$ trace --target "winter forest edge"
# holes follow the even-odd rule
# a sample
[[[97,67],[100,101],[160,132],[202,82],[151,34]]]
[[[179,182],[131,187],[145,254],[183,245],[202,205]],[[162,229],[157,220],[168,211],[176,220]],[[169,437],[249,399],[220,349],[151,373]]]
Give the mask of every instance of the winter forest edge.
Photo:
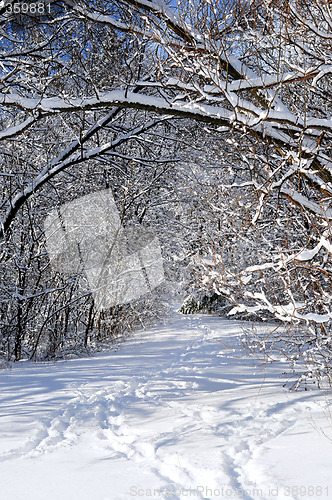
[[[0,140],[1,171],[0,284],[0,353],[2,365],[23,359],[46,360],[89,352],[167,315],[170,305],[185,300],[181,312],[215,312],[230,317],[267,321],[272,325],[267,335],[245,334],[246,348],[268,360],[276,351],[287,361],[289,373],[296,370],[295,388],[311,380],[319,385],[332,379],[332,286],[332,241],[331,54],[332,12],[329,0],[234,0],[216,1],[202,0],[167,2],[160,0],[125,0],[85,2],[67,0],[49,3],[49,9],[38,13],[13,12],[4,1],[0,7],[1,37]],[[165,280],[153,292],[133,301],[98,311],[86,278],[78,272],[60,272],[52,268],[46,246],[44,222],[51,210],[77,199],[110,188],[124,229],[140,226],[156,231],[162,251]]]

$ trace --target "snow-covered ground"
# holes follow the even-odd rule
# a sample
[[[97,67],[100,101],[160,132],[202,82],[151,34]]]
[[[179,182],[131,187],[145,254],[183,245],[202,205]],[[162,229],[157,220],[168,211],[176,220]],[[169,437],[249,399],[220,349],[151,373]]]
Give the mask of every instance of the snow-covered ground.
[[[119,346],[118,350],[86,359],[78,359],[50,364],[21,363],[0,372],[0,498],[6,500],[76,500],[167,499],[274,499],[332,498],[332,422],[324,395],[315,391],[291,393],[282,386],[283,381],[279,376],[282,366],[273,363],[266,371],[257,361],[244,355],[238,335],[241,330],[240,323],[209,316],[182,316],[178,315],[167,325],[139,333]]]

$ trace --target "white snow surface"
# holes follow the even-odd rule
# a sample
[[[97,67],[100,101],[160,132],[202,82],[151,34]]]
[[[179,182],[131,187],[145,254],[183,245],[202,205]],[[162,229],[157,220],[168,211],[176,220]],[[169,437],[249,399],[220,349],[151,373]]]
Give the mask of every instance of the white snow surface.
[[[245,355],[240,338],[241,322],[201,315],[187,316],[175,315],[168,324],[137,333],[119,346],[118,350],[106,352],[89,358],[49,363],[22,362],[0,372],[0,450],[1,500],[56,500],[189,499],[274,499],[332,498],[332,425],[328,405],[329,396],[316,390],[291,392],[283,386],[282,372],[285,366],[282,362],[265,367],[252,357]],[[260,325],[266,332],[269,326]]]

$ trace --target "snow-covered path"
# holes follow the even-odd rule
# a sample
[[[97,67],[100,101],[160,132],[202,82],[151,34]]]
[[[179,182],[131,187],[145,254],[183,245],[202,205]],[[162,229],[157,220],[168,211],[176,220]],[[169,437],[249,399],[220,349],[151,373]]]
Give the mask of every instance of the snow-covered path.
[[[314,391],[289,393],[278,376],[281,367],[273,364],[266,373],[261,367],[254,367],[254,360],[244,357],[237,335],[240,330],[240,323],[209,316],[176,316],[170,324],[137,334],[119,347],[118,351],[101,354],[92,358],[47,364],[22,363],[0,373],[0,498],[6,500],[117,500],[134,498],[149,499],[221,499],[225,498],[262,499],[332,498],[332,425],[324,397]]]

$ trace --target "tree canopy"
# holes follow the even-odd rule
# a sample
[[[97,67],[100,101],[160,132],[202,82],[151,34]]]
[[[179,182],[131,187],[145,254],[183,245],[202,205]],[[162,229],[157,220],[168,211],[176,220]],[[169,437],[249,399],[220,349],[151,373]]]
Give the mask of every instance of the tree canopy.
[[[267,313],[281,323],[294,326],[287,345],[297,345],[291,359],[303,358],[310,374],[315,370],[328,375],[331,355],[331,222],[332,218],[331,87],[331,57],[332,21],[331,6],[328,0],[234,0],[221,1],[199,0],[171,2],[160,0],[101,0],[90,2],[65,0],[47,3],[48,8],[37,15],[7,8],[14,3],[3,2],[0,9],[1,41],[1,87],[0,91],[2,158],[1,236],[5,262],[13,264],[10,274],[12,282],[17,281],[18,266],[13,265],[23,235],[32,257],[40,247],[33,238],[43,241],[42,220],[54,204],[71,199],[65,188],[69,178],[73,197],[104,187],[114,186],[116,200],[120,203],[127,197],[123,218],[129,214],[152,224],[165,219],[165,212],[149,209],[167,202],[172,209],[171,219],[187,228],[178,238],[188,255],[195,248],[200,256],[193,267],[191,279],[199,290],[213,292],[226,297],[232,306],[230,313]],[[21,307],[27,307],[14,285],[4,301],[5,323],[21,339],[25,334],[16,332]],[[13,314],[7,311],[14,298],[19,301]],[[138,178],[144,187],[138,191]]]

